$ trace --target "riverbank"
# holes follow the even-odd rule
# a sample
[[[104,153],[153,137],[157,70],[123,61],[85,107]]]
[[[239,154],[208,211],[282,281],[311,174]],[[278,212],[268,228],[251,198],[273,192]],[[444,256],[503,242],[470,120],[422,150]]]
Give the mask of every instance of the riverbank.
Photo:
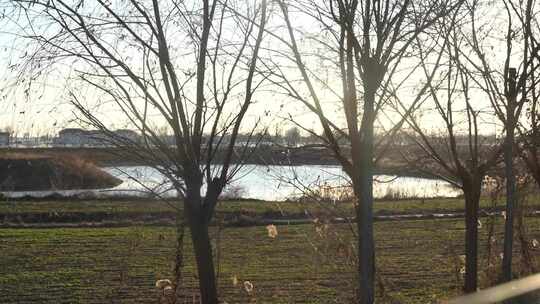
[[[183,214],[183,205],[177,201],[171,200],[129,199],[111,200],[107,199],[97,200],[72,199],[50,200],[24,199],[22,200],[10,200],[0,202],[0,227],[24,228],[33,227],[120,227],[145,225],[150,226],[174,226],[177,214]],[[280,225],[309,223],[316,219],[323,219],[330,222],[348,222],[354,214],[354,206],[348,202],[333,203],[329,202],[274,202],[247,200],[223,200],[218,205],[216,215],[212,224],[230,227],[275,224]],[[459,218],[463,217],[464,209],[463,199],[457,198],[433,199],[377,200],[374,205],[375,221],[394,221],[398,220]],[[503,202],[495,203],[484,197],[480,203],[480,216],[500,215],[504,208]],[[534,196],[527,205],[527,216],[537,216],[540,209],[540,200]]]
[[[120,185],[122,181],[99,168],[90,162],[74,157],[63,157],[35,154],[4,153],[0,155],[0,191],[41,191],[58,190],[81,189],[93,189],[112,188]]]

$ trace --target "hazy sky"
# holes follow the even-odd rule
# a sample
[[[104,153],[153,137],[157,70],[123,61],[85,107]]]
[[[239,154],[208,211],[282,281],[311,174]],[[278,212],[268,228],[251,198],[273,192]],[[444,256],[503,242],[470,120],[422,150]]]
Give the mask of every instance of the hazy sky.
[[[0,32],[0,60],[3,73],[1,81],[3,92],[0,107],[0,128],[11,128],[19,134],[29,133],[35,135],[40,135],[57,132],[60,128],[77,126],[77,113],[66,97],[66,87],[76,92],[93,111],[99,112],[102,118],[113,128],[130,127],[120,110],[107,102],[106,96],[76,81],[65,82],[70,77],[76,76],[78,66],[68,65],[64,62],[55,66],[35,81],[32,90],[26,95],[27,81],[13,86],[13,82],[22,66],[18,66],[14,69],[9,69],[8,65],[25,63],[24,54],[31,53],[34,49],[27,41],[13,35],[23,33],[18,27],[3,27],[4,32]],[[270,131],[276,128],[286,129],[292,126],[281,119],[290,116],[309,129],[320,130],[319,124],[313,114],[298,102],[286,96],[276,87],[267,82],[259,89],[254,98],[255,102],[251,107],[244,124],[246,130],[250,128],[257,119],[263,117],[263,126],[269,126]],[[339,93],[341,83],[334,67],[327,62],[312,62],[310,66],[325,83]],[[320,86],[317,89],[323,99],[324,106],[337,123],[343,123],[343,115],[337,99],[330,91]],[[299,32],[316,35],[321,33],[318,25],[309,17],[291,11],[293,24]],[[418,71],[406,81],[399,93],[402,100],[407,102],[412,99],[423,78],[422,72]],[[270,59],[283,63],[290,79],[300,79],[292,62],[279,57],[275,52],[266,50],[261,52],[262,60]],[[189,49],[182,49],[182,45],[175,46],[176,39],[171,39],[170,46],[178,56],[178,66],[193,66],[194,56]],[[428,110],[433,107],[428,104],[422,109],[421,121],[426,129],[435,129],[441,126],[441,119]],[[283,22],[275,10],[268,28],[272,31],[286,37],[282,29]],[[263,45],[265,49],[276,49],[281,52],[291,52],[268,34]],[[321,52],[326,55],[324,46],[317,46],[311,42],[299,41],[303,52]],[[496,120],[487,115],[485,121],[486,127],[481,130],[487,133],[493,133],[496,129]],[[380,123],[389,125],[398,118],[389,109],[386,116],[382,114]],[[478,110],[489,112],[489,104],[483,96],[477,95]],[[505,27],[492,27],[486,33],[493,36],[494,41],[504,33]],[[406,75],[413,63],[404,62],[401,73],[396,74],[396,83]],[[502,64],[503,54],[493,49],[491,57],[494,62]],[[498,10],[491,10],[491,15],[485,14],[493,22],[502,16]],[[307,89],[299,82],[296,89],[307,96]],[[155,126],[164,125],[159,115],[155,112]],[[140,56],[140,52],[125,46],[133,57]],[[229,28],[230,33],[234,33],[235,29]],[[51,27],[44,32],[51,32]],[[96,106],[99,99],[100,105]]]

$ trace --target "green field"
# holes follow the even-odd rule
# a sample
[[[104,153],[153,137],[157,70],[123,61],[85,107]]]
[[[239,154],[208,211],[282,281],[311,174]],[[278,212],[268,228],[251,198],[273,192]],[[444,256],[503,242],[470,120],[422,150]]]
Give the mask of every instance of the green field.
[[[19,201],[7,200],[0,201],[0,223],[23,222],[81,222],[110,221],[115,222],[132,220],[138,223],[147,222],[151,219],[157,220],[161,218],[174,219],[177,211],[182,211],[182,204],[174,201],[142,200],[119,200],[104,199],[98,200]],[[332,216],[349,217],[354,214],[352,203],[339,203],[335,205],[331,203],[297,202],[271,202],[247,200],[221,201],[217,209],[218,216],[227,216],[243,214],[255,217],[276,218],[304,218],[308,216]],[[446,198],[438,199],[379,200],[374,203],[374,215],[407,214],[451,213],[464,211],[464,203],[462,198]],[[484,197],[480,204],[481,209],[488,210],[503,210],[503,202],[494,202]],[[528,200],[527,205],[535,209],[540,209],[540,196],[531,196]]]
[[[175,201],[143,200],[115,200],[104,199],[100,200],[83,200],[71,201],[67,200],[49,201],[0,201],[0,214],[7,213],[19,213],[80,212],[84,213],[101,212],[128,213],[148,213],[173,212],[177,206],[182,206]],[[391,212],[400,213],[407,212],[430,211],[437,212],[460,211],[464,210],[464,203],[462,198],[448,198],[444,199],[414,199],[387,201],[375,201],[374,212]],[[279,211],[280,210],[286,213],[301,213],[306,209],[316,212],[322,212],[327,209],[324,204],[320,204],[309,202],[273,202],[246,200],[233,200],[219,202],[219,212],[235,212],[242,211],[259,213]],[[339,203],[337,207],[345,212],[352,212],[352,203]],[[486,208],[491,207],[491,202],[487,199],[482,199],[481,207]]]
[[[3,303],[152,303],[157,301],[157,292],[153,286],[157,279],[170,278],[174,248],[174,229],[166,227],[134,227],[114,228],[0,229],[0,292]],[[230,303],[342,303],[351,297],[354,280],[354,253],[351,249],[350,231],[347,225],[331,225],[321,230],[311,225],[278,226],[278,236],[274,239],[268,237],[265,227],[227,228],[221,232],[220,289],[223,299]],[[422,220],[416,221],[379,222],[375,224],[376,233],[379,292],[384,289],[383,303],[426,303],[458,294],[461,282],[459,254],[463,254],[463,220]],[[487,268],[487,226],[485,222],[481,231],[481,279],[486,285],[485,273],[491,273],[499,267]],[[185,279],[186,295],[194,295],[195,279],[190,248],[188,243]],[[499,252],[502,241],[501,231],[503,219],[499,217],[496,221],[496,241],[491,263],[500,264]],[[530,239],[540,237],[539,219],[527,218]],[[244,281],[251,281],[256,288],[250,295],[241,287]],[[233,286],[232,276],[238,277],[239,285]],[[533,248],[535,264],[539,253]]]

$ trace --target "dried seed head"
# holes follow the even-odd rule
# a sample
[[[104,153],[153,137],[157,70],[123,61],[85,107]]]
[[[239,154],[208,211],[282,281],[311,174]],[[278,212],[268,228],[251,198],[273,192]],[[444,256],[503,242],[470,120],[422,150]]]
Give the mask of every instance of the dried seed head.
[[[270,225],[266,226],[266,228],[268,232],[268,236],[271,238],[276,238],[278,234],[277,229],[275,225]]]
[[[155,282],[157,283],[155,284],[156,288],[160,289],[164,289],[165,287],[173,285],[172,284],[172,282],[168,279],[161,279]]]
[[[246,292],[251,293],[253,291],[254,287],[252,283],[248,281],[245,281],[244,284],[244,288]]]

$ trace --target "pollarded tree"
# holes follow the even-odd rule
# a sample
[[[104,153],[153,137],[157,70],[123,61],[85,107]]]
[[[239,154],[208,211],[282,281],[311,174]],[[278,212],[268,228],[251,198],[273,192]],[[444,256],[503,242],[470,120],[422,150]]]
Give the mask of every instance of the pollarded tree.
[[[518,6],[511,6],[518,8],[515,10],[522,13],[516,15],[517,23],[523,27],[523,39],[528,40],[529,54],[531,62],[528,67],[529,71],[526,75],[528,79],[522,84],[521,93],[523,95],[525,113],[521,120],[517,120],[517,127],[518,137],[517,141],[519,148],[518,152],[526,165],[538,186],[540,186],[540,156],[539,152],[540,142],[540,92],[539,85],[540,78],[538,66],[540,65],[540,25],[530,17],[539,9],[530,0],[524,5],[520,2]]]
[[[285,38],[277,37],[288,49],[278,49],[273,59],[274,82],[291,98],[298,100],[316,116],[324,131],[324,144],[339,162],[350,179],[356,199],[356,219],[359,239],[358,243],[359,303],[374,303],[375,251],[373,232],[373,177],[376,143],[374,137],[375,124],[387,104],[393,100],[393,94],[403,81],[397,81],[395,76],[414,72],[415,64],[409,61],[414,55],[413,46],[417,38],[430,29],[436,20],[452,12],[462,1],[417,1],[329,0],[283,1],[279,2],[285,26]],[[425,90],[420,90],[408,109],[413,110]],[[342,127],[334,111],[337,105],[346,125]],[[296,68],[295,73],[279,60],[293,63]],[[338,136],[347,140],[347,150],[339,144]],[[309,28],[301,32],[299,28],[309,22]],[[292,75],[299,74],[300,86]],[[316,69],[319,64],[325,66],[322,72]],[[327,101],[332,101],[334,106],[327,107]],[[411,67],[408,72],[403,73],[404,67]]]
[[[505,132],[504,153],[504,161],[506,184],[506,211],[505,234],[502,267],[502,281],[510,281],[512,277],[512,264],[514,213],[514,208],[517,202],[515,171],[514,167],[516,142],[515,137],[516,129],[522,116],[529,93],[534,85],[534,75],[538,65],[535,64],[538,45],[534,38],[533,27],[536,22],[535,17],[535,1],[530,0],[524,1],[505,0],[500,2],[500,7],[496,6],[486,5],[480,1],[474,0],[467,3],[468,18],[471,22],[470,30],[462,29],[461,37],[466,42],[461,49],[460,63],[470,76],[471,80],[488,96],[492,107]],[[485,19],[485,13],[496,10],[502,11],[504,18]],[[504,31],[498,35],[487,35],[487,29],[504,24]]]
[[[190,232],[197,265],[202,303],[218,303],[218,298],[209,227],[220,194],[237,170],[248,145],[238,149],[236,141],[249,108],[254,101],[254,94],[262,79],[256,66],[266,21],[266,0],[251,2],[228,0],[179,1],[135,0],[122,1],[46,0],[16,0],[3,3],[9,16],[7,28],[11,28],[19,38],[30,42],[30,51],[23,56],[26,64],[20,66],[20,74],[34,80],[47,77],[57,72],[66,85],[66,98],[77,107],[79,117],[83,122],[106,133],[110,144],[129,151],[130,157],[155,168],[168,179],[180,195]],[[123,122],[140,133],[142,140],[136,141],[118,135],[110,130],[111,123]],[[155,129],[161,125],[174,135],[171,143]],[[250,18],[238,18],[238,10]]]
[[[423,126],[423,121],[413,116],[406,116],[407,123],[417,136],[410,136],[419,149],[402,153],[409,164],[419,171],[427,173],[447,181],[459,188],[463,191],[465,203],[465,271],[464,292],[476,292],[478,276],[478,214],[483,180],[491,169],[495,166],[499,158],[501,150],[495,134],[486,133],[486,130],[491,130],[493,113],[486,110],[490,108],[489,97],[476,88],[470,74],[461,64],[461,49],[464,43],[459,29],[466,25],[456,26],[449,17],[441,20],[436,27],[447,37],[447,43],[438,47],[444,50],[444,60],[439,63],[442,67],[437,77],[429,81],[430,98],[424,103],[422,109],[423,117],[431,122],[428,127]],[[420,48],[420,56],[424,69],[424,73],[428,73],[429,59]],[[459,16],[467,15],[460,12]]]

